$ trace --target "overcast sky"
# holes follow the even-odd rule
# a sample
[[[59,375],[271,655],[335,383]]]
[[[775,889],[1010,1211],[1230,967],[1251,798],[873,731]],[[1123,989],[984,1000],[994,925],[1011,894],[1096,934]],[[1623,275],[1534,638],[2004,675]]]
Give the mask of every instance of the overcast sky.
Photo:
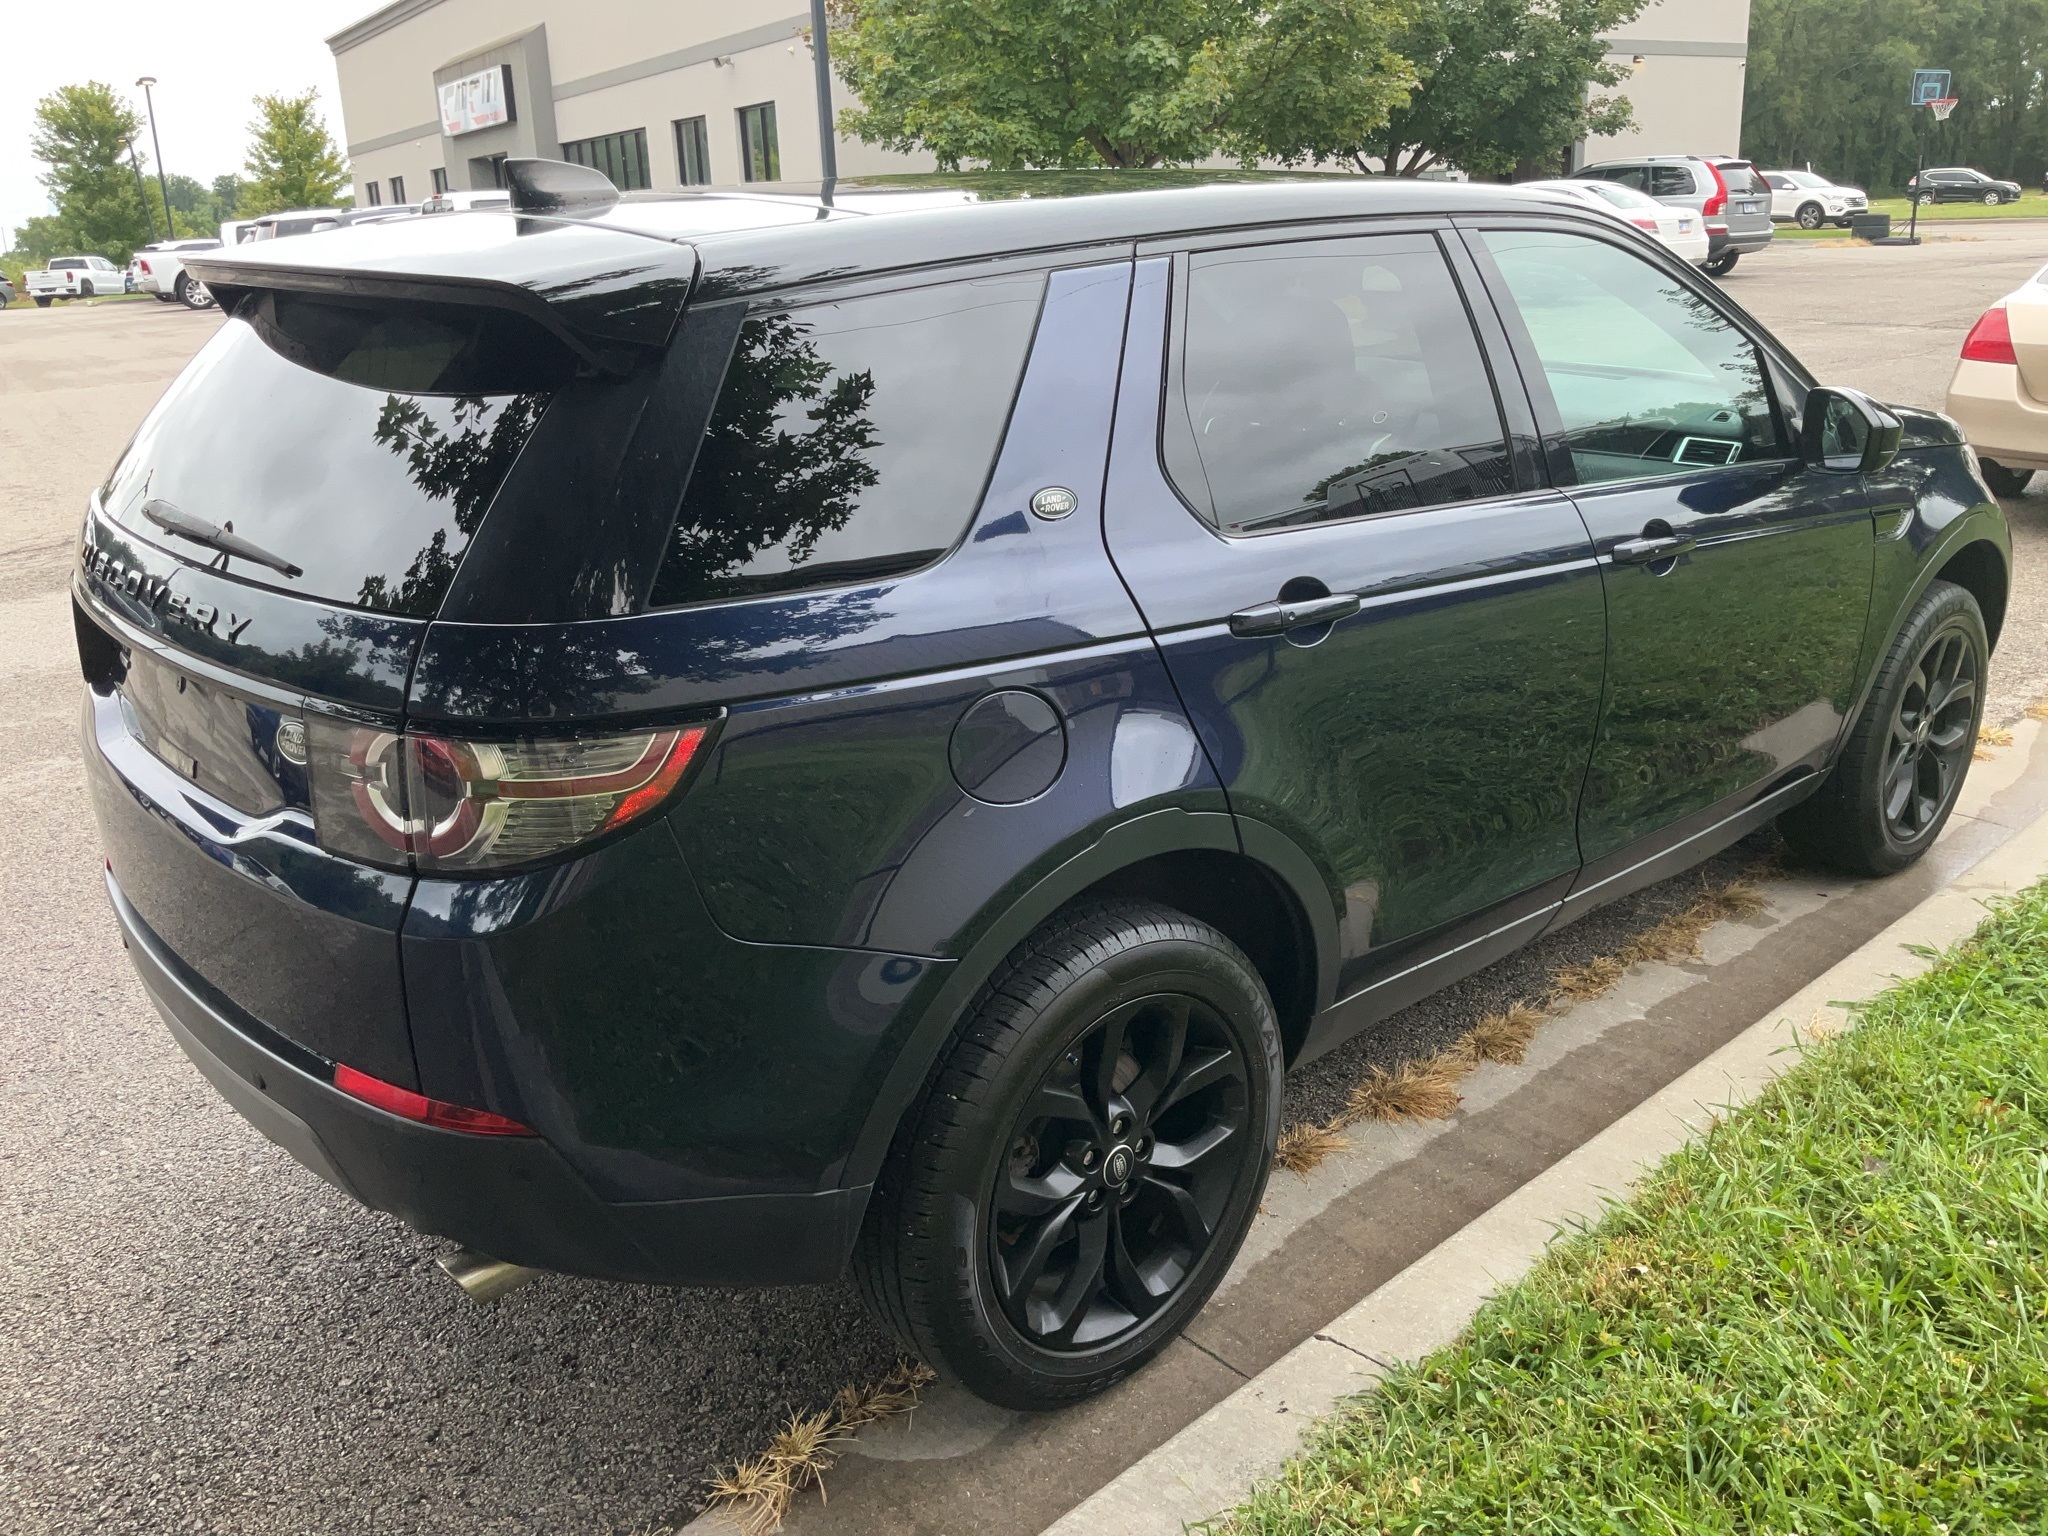
[[[322,39],[380,6],[382,0],[131,0],[52,0],[43,4],[8,6],[0,64],[0,249],[11,247],[13,230],[26,218],[53,211],[37,177],[46,169],[28,151],[35,103],[60,86],[97,79],[132,97],[140,116],[143,93],[132,84],[141,75],[153,75],[157,123],[166,169],[208,183],[217,175],[242,172],[254,95],[319,90],[319,108],[338,145],[344,139],[333,58]],[[138,146],[148,169],[152,164],[146,126]]]

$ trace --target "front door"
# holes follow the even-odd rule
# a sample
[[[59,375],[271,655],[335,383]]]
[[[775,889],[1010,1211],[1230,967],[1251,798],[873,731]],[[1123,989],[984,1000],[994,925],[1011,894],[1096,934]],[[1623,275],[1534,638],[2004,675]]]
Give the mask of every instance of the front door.
[[[1173,677],[1243,825],[1279,831],[1320,865],[1338,920],[1342,958],[1337,997],[1356,997],[1459,949],[1473,965],[1541,928],[1579,866],[1574,817],[1597,717],[1603,643],[1601,586],[1583,524],[1567,497],[1538,487],[1529,406],[1509,368],[1502,397],[1476,330],[1466,290],[1437,232],[1422,231],[1182,252],[1139,264],[1105,514],[1110,551],[1158,639]],[[1350,1028],[1386,1009],[1351,1008]]]
[[[1580,809],[1580,840],[1590,879],[1612,878],[1691,839],[1691,857],[1712,851],[1698,842],[1770,793],[1826,764],[1853,701],[1875,550],[1868,490],[1860,479],[1806,469],[1757,344],[1714,302],[1666,265],[1602,237],[1554,229],[1489,229],[1470,238],[1501,298],[1560,483],[1568,483],[1599,551],[1608,609],[1608,682],[1600,732]]]

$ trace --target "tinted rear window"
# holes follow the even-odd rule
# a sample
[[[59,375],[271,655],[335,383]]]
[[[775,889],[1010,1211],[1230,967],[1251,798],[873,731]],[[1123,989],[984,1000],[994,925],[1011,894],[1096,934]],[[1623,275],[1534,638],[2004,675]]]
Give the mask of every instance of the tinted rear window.
[[[887,578],[928,564],[953,547],[977,508],[1003,432],[1038,313],[1044,276],[1032,272],[751,314],[743,323],[651,599],[656,607]]]
[[[353,333],[322,308],[290,313],[284,319],[303,321],[289,333],[279,328],[275,308],[230,320],[215,334],[148,416],[103,489],[106,512],[135,533],[197,564],[223,563],[211,549],[167,532],[142,514],[144,505],[167,502],[186,518],[222,528],[301,569],[294,577],[246,559],[227,556],[222,568],[239,579],[334,603],[423,616],[433,613],[466,546],[549,397],[537,388],[486,392],[474,337],[457,319],[412,325],[364,313]],[[472,393],[429,393],[452,382]]]
[[[1730,194],[1744,194],[1761,190],[1752,167],[1742,164],[1723,164],[1717,167]]]

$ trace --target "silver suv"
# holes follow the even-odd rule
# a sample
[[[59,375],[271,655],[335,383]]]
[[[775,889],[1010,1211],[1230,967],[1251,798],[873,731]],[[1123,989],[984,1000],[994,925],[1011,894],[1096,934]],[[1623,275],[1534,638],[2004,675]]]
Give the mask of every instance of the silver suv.
[[[1709,257],[1704,269],[1717,276],[1732,270],[1742,254],[1764,248],[1773,238],[1770,189],[1750,162],[1732,157],[1675,155],[1600,162],[1573,173],[1576,178],[1612,181],[1631,186],[1668,205],[1693,209],[1702,215],[1709,239]]]

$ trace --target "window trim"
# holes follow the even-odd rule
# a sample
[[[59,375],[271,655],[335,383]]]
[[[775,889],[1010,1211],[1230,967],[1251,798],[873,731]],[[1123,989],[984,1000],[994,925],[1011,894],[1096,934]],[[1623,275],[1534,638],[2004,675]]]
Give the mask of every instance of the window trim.
[[[1555,487],[1590,491],[1686,482],[1735,470],[1799,464],[1799,431],[1783,394],[1787,379],[1806,392],[1816,386],[1810,374],[1768,332],[1734,310],[1715,289],[1700,282],[1691,268],[1660,246],[1646,252],[1618,234],[1574,220],[1531,215],[1463,216],[1452,219],[1506,332],[1510,353],[1535,411],[1544,456]],[[1728,465],[1673,468],[1672,472],[1622,481],[1581,482],[1564,441],[1564,428],[1540,357],[1502,274],[1480,235],[1487,232],[1519,230],[1572,234],[1604,243],[1677,279],[1756,348],[1781,446],[1788,450],[1779,457],[1741,461]]]
[[[1482,320],[1471,291],[1476,274],[1457,259],[1461,251],[1448,220],[1409,217],[1373,226],[1317,227],[1313,233],[1267,228],[1206,232],[1206,236],[1169,242],[1169,250],[1140,251],[1139,258],[1171,254],[1166,335],[1161,358],[1154,452],[1161,481],[1204,530],[1223,541],[1238,543],[1359,524],[1511,502],[1544,492],[1531,440],[1539,425],[1527,400],[1524,413],[1513,410],[1503,383],[1503,361],[1496,354],[1507,338]],[[1196,505],[1177,482],[1167,456],[1167,434],[1171,420],[1188,421],[1184,384],[1180,382],[1186,334],[1186,309],[1193,255],[1222,250],[1241,250],[1405,235],[1431,238],[1462,305],[1491,388],[1515,487],[1492,496],[1354,514],[1265,529],[1233,530]],[[1195,463],[1207,477],[1197,452]]]

